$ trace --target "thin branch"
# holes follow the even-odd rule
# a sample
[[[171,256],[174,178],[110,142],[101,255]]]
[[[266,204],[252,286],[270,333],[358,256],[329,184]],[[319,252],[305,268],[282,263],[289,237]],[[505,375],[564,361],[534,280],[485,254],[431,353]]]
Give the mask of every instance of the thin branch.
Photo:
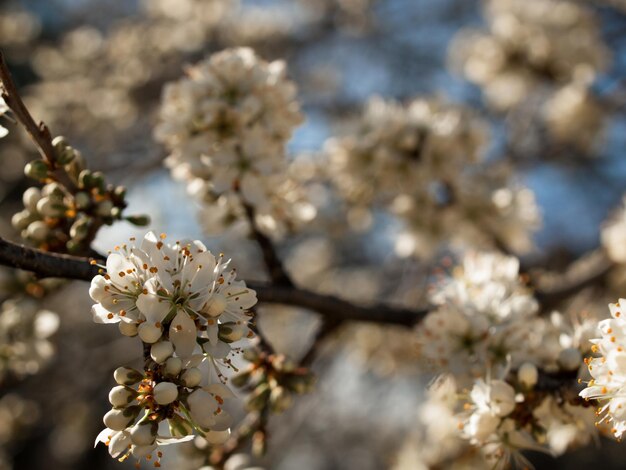
[[[54,277],[79,280],[89,281],[98,274],[99,267],[90,264],[90,260],[86,258],[68,255],[46,252],[36,249],[13,243],[0,238],[0,265],[22,269],[27,271],[31,271],[41,277]]]
[[[43,159],[47,162],[51,169],[56,168],[56,155],[52,141],[52,136],[47,126],[42,122],[37,124],[23,102],[17,89],[3,55],[0,50],[0,79],[3,89],[1,95],[7,105],[11,110],[16,119],[22,124],[39,150]]]
[[[266,303],[276,303],[301,307],[318,313],[326,317],[343,321],[360,321],[411,326],[423,319],[428,312],[427,310],[412,310],[381,305],[360,306],[339,298],[315,293],[307,290],[286,286],[278,286],[261,282],[248,282],[249,286],[256,291],[260,301]],[[33,272],[41,277],[56,277],[79,280],[90,281],[98,274],[99,268],[90,264],[90,259],[86,258],[47,252],[13,243],[0,238],[0,264]]]
[[[264,261],[271,279],[274,284],[286,286],[293,286],[293,283],[287,273],[276,251],[273,243],[265,234],[261,232],[256,222],[254,208],[242,199],[242,204],[254,239],[261,249],[263,255]]]
[[[535,286],[535,297],[539,302],[543,311],[549,311],[558,306],[558,304],[575,294],[590,286],[603,284],[615,266],[613,262],[607,257],[603,250],[597,249],[583,256],[574,262],[567,268],[563,274],[554,274],[544,273],[538,276],[539,281]]]

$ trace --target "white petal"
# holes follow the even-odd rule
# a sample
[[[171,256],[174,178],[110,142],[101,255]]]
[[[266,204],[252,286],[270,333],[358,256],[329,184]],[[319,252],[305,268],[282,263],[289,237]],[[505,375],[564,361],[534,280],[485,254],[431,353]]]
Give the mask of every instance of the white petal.
[[[181,358],[185,358],[191,356],[196,346],[197,330],[194,322],[184,310],[179,310],[177,314],[171,323],[169,333],[170,340],[174,345],[176,352]]]
[[[92,305],[92,316],[95,323],[105,324],[110,323],[116,323],[120,321],[119,315],[114,314],[106,309],[100,304]]]

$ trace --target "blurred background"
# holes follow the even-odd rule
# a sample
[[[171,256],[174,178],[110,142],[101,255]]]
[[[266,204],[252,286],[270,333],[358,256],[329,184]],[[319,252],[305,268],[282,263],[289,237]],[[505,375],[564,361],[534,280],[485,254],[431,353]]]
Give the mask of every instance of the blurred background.
[[[326,140],[351,130],[372,95],[404,102],[416,96],[439,96],[469,106],[492,127],[487,159],[507,161],[518,180],[533,191],[542,216],[542,227],[534,233],[535,249],[524,255],[524,262],[557,270],[599,244],[600,226],[619,204],[626,189],[626,80],[626,1],[556,1],[547,15],[525,10],[525,0],[420,0],[4,0],[0,2],[0,46],[34,116],[81,150],[91,168],[104,171],[111,182],[129,187],[130,211],[151,214],[151,228],[177,238],[197,238],[232,257],[243,279],[263,279],[263,269],[257,247],[244,236],[208,236],[196,215],[199,207],[161,165],[167,152],[151,137],[164,84],[181,76],[183,68],[224,47],[251,45],[265,60],[285,59],[307,119],[289,143],[289,153],[305,165],[320,159]],[[134,342],[92,322],[85,283],[33,283],[27,276],[4,270],[0,276],[0,296],[9,299],[18,288],[44,306],[21,305],[35,320],[24,340],[6,335],[5,342],[17,342],[24,358],[20,366],[3,365],[0,371],[0,469],[37,469],[128,468],[132,463],[119,464],[93,442],[100,429],[115,366],[142,360]],[[300,398],[292,410],[272,419],[269,451],[257,464],[270,469],[390,469],[420,424],[417,415],[429,379],[412,366],[419,360],[411,331],[350,324],[325,346],[313,367],[319,378],[316,393]],[[309,288],[363,301],[389,298],[402,305],[422,303],[428,278],[437,262],[400,257],[393,251],[400,224],[386,213],[373,212],[369,230],[346,230],[343,217],[323,208],[331,198],[324,184],[312,182],[312,193],[322,219],[299,235],[283,240],[278,248],[295,280]],[[12,132],[0,142],[0,235],[16,241],[20,237],[8,221],[21,208],[22,193],[28,186],[22,169],[37,153],[22,131],[6,122]],[[296,357],[305,351],[319,320],[309,312],[274,307],[260,310],[260,326],[277,349]],[[558,458],[530,455],[537,468],[623,467],[626,446],[604,441]],[[179,451],[168,449],[164,468],[198,468],[205,464],[202,449],[189,445]],[[144,232],[122,222],[100,231],[94,247],[101,251]],[[589,310],[606,308],[603,295],[581,300]],[[57,313],[59,321],[39,315],[41,308]],[[431,468],[450,468],[451,463],[442,462]]]

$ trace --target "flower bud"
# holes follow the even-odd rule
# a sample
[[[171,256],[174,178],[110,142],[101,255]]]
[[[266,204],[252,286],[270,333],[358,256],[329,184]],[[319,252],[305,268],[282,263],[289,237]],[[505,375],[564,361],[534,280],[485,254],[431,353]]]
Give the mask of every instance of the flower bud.
[[[58,199],[62,199],[65,195],[64,189],[58,182],[52,182],[45,185],[42,189],[41,193],[43,197],[50,197]]]
[[[173,377],[178,376],[182,369],[182,360],[177,357],[171,357],[166,360],[163,370],[163,373],[167,376]]]
[[[143,342],[150,344],[155,343],[161,338],[162,334],[162,329],[153,324],[146,322],[140,324],[138,328],[138,332],[139,336]]]
[[[142,422],[136,424],[131,428],[130,433],[131,439],[133,443],[138,446],[148,446],[152,445],[155,441],[157,435],[158,427],[157,423],[153,422]]]
[[[80,173],[78,177],[78,184],[80,188],[91,189],[92,185],[92,174],[90,170],[85,169],[80,172]]]
[[[137,336],[138,332],[138,328],[137,325],[138,324],[121,321],[118,323],[118,327],[121,334],[125,336],[132,337]]]
[[[73,224],[70,229],[70,235],[75,241],[79,241],[84,239],[87,235],[90,227],[92,223],[92,219],[89,217],[84,217],[76,220]]]
[[[194,367],[186,370],[182,375],[181,378],[182,383],[187,387],[191,388],[199,385],[202,379],[202,374],[199,369]]]
[[[34,221],[27,227],[26,232],[27,237],[33,240],[37,241],[41,241],[45,240],[48,235],[49,235],[50,231],[47,225],[42,221]]]
[[[151,220],[149,216],[145,215],[131,215],[131,216],[124,217],[128,222],[136,226],[143,227],[149,225]]]
[[[582,360],[582,355],[579,349],[574,347],[564,349],[559,353],[558,362],[562,369],[570,371],[578,369],[580,367]]]
[[[533,387],[537,384],[538,378],[538,372],[537,368],[534,364],[529,362],[524,362],[518,370],[518,379],[521,384],[525,387],[529,389]]]
[[[126,196],[126,188],[123,186],[118,186],[114,189],[113,193],[116,198],[120,200],[124,200]]]
[[[119,431],[126,429],[130,423],[134,421],[141,409],[139,406],[126,407],[128,408],[118,409],[113,408],[105,414],[103,421],[105,425],[112,430]]]
[[[267,383],[263,383],[256,387],[256,388],[248,400],[246,404],[246,408],[250,411],[261,411],[266,405],[268,401],[270,394],[270,388]]]
[[[168,419],[168,422],[170,433],[173,437],[179,438],[187,436],[193,434],[193,428],[191,424],[185,419],[176,413],[172,418]]]
[[[75,155],[74,150],[67,142],[63,136],[58,136],[53,139],[52,143],[54,147],[55,151],[56,160],[59,164],[64,165],[69,163],[73,160]]]
[[[42,160],[34,160],[26,164],[24,171],[25,175],[30,178],[37,180],[44,180],[48,175],[48,167],[46,163]]]
[[[315,376],[311,374],[295,375],[296,374],[287,376],[283,380],[283,385],[294,392],[298,394],[302,394],[310,392],[312,390],[315,383]]]
[[[168,341],[162,341],[152,345],[150,353],[151,357],[156,363],[161,364],[165,362],[169,358],[173,355],[174,349],[172,343]]]
[[[23,210],[13,215],[11,222],[13,227],[18,230],[22,230],[26,229],[32,220],[31,213],[27,210]]]
[[[125,407],[135,400],[138,394],[136,391],[129,387],[121,385],[112,388],[109,394],[109,403],[116,408],[120,408]]]
[[[42,197],[40,189],[35,187],[31,187],[26,190],[23,194],[22,200],[25,208],[32,212],[36,212],[36,207],[38,202]]]
[[[231,377],[230,383],[236,387],[240,388],[246,386],[249,382],[251,377],[251,373],[248,371],[241,373]]]
[[[105,200],[101,202],[97,205],[96,211],[97,215],[101,216],[102,217],[110,217],[111,215],[112,209],[114,208],[113,203],[109,200]]]
[[[246,334],[248,329],[247,326],[233,322],[228,322],[219,325],[219,329],[218,334],[219,339],[225,342],[230,343],[240,340]]]
[[[86,209],[91,203],[91,199],[89,195],[85,192],[81,191],[75,194],[75,204],[78,209]]]
[[[266,451],[267,447],[267,436],[263,431],[259,430],[254,433],[252,437],[252,451],[254,455],[260,457],[264,455]]]
[[[139,382],[143,379],[143,374],[136,370],[132,368],[126,367],[118,367],[114,372],[114,378],[117,383],[121,385],[132,385]]]
[[[160,382],[154,387],[153,391],[153,395],[156,402],[160,405],[167,405],[173,402],[178,398],[178,388],[176,384],[169,382]]]
[[[36,208],[38,213],[44,216],[49,217],[58,217],[62,216],[66,212],[66,208],[63,203],[50,197],[42,197],[38,202]]]
[[[282,412],[286,410],[291,406],[293,402],[293,398],[290,392],[283,387],[277,386],[272,389],[270,395],[269,399],[271,406],[272,411],[278,413]]]
[[[99,171],[97,171],[92,173],[91,178],[91,183],[93,187],[97,188],[102,192],[104,192],[105,188],[105,177],[103,173]]]

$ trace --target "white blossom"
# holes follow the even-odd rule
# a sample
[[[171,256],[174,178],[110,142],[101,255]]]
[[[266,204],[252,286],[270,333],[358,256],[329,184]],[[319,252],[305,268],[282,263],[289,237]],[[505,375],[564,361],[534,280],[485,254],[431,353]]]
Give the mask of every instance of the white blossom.
[[[611,318],[599,322],[600,337],[592,340],[594,352],[599,353],[601,356],[586,360],[592,378],[585,389],[580,392],[580,396],[588,400],[595,399],[601,405],[598,409],[599,423],[607,422],[611,427],[611,433],[620,439],[626,428],[626,350],[626,323],[622,306],[626,303],[626,299],[620,299],[618,303],[609,305]]]

